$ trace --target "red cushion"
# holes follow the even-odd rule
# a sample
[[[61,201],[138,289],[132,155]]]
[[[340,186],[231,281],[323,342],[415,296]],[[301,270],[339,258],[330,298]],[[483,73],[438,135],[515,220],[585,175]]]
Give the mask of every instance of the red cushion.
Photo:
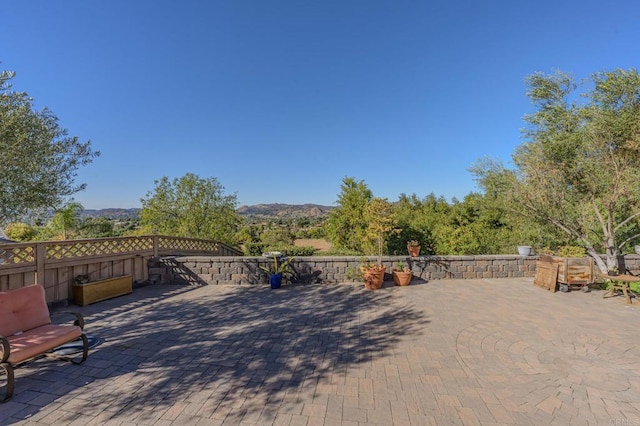
[[[42,325],[50,324],[49,310],[46,301],[44,288],[39,285],[33,285],[6,292],[0,292],[0,336],[8,337],[18,332],[24,332]]]
[[[61,325],[49,324],[22,333],[18,335],[14,335],[7,338],[10,344],[10,355],[8,361],[13,364],[21,362],[48,351],[63,344],[74,340],[81,336],[82,331],[79,326],[69,325]]]

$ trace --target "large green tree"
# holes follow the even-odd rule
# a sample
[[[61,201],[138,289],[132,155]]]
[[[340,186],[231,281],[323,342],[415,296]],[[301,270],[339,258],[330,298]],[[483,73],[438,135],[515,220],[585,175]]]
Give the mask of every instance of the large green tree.
[[[223,186],[213,177],[203,179],[192,173],[188,173],[182,177],[170,181],[168,177],[163,177],[155,182],[155,189],[147,193],[146,197],[141,199],[142,207],[140,214],[140,220],[142,231],[184,237],[211,239],[234,245],[237,243],[236,236],[241,220],[236,212],[237,200],[236,195],[225,195]]]
[[[640,215],[640,76],[636,69],[618,70],[596,73],[587,81],[577,84],[571,76],[560,72],[549,75],[537,73],[528,78],[528,95],[535,106],[535,112],[525,117],[528,126],[524,129],[525,142],[517,148],[513,156],[514,169],[508,169],[499,163],[486,162],[475,170],[485,191],[501,194],[513,210],[534,219],[544,226],[553,226],[587,249],[602,272],[618,268],[618,256],[627,244],[640,238],[638,219]],[[599,252],[606,255],[604,260],[600,257]]]
[[[325,224],[327,235],[333,245],[334,248],[351,250],[363,253],[367,251],[367,246],[368,242],[367,235],[368,221],[366,217],[367,208],[373,197],[372,191],[368,187],[364,181],[357,181],[351,177],[345,177],[342,182],[341,189],[337,202],[338,205],[336,209],[332,210]]]
[[[53,232],[54,236],[60,239],[65,240],[69,239],[73,234],[80,221],[80,215],[83,211],[83,207],[80,203],[72,202],[56,210],[53,217],[49,222],[47,226]]]
[[[19,218],[31,210],[40,209],[56,208],[65,203],[71,195],[85,188],[85,184],[75,183],[77,169],[91,162],[100,153],[91,149],[90,142],[80,143],[77,137],[69,137],[66,129],[60,127],[57,117],[48,109],[37,110],[28,94],[11,90],[11,80],[14,76],[13,72],[4,71],[0,73],[0,225]]]

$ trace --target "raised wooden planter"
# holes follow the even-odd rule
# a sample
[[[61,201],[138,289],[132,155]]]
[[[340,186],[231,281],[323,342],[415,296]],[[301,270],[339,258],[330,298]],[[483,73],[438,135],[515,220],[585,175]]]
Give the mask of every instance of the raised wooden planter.
[[[541,254],[536,264],[536,277],[533,284],[554,291],[556,290],[556,283],[560,283],[570,285],[587,285],[594,282],[594,261],[591,257],[573,258],[560,257]]]
[[[124,275],[126,276],[117,277],[85,283],[77,283],[73,285],[74,300],[76,304],[83,306],[115,297],[132,293],[132,275]]]

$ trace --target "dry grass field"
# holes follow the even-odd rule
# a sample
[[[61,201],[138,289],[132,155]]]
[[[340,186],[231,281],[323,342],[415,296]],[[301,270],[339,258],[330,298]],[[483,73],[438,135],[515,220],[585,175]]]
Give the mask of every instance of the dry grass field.
[[[332,246],[330,242],[326,240],[322,239],[297,239],[294,241],[294,245],[300,247],[313,247],[321,251],[326,251],[330,250]]]

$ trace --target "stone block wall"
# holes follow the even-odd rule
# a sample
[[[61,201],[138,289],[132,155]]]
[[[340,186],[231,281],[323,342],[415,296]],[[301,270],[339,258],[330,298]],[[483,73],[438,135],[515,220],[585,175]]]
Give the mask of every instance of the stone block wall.
[[[267,266],[272,260],[262,257],[222,257],[188,256],[155,258],[149,262],[149,281],[155,283],[179,283],[219,285],[223,284],[246,285],[267,283],[267,275],[259,266]],[[482,256],[423,256],[412,258],[404,256],[391,256],[383,257],[383,263],[387,268],[386,280],[392,280],[391,268],[401,261],[410,268],[414,275],[414,280],[455,279],[531,277],[535,276],[535,268],[536,256],[525,257],[514,255],[486,255]],[[295,257],[291,264],[295,273],[294,282],[305,283],[335,283],[351,281],[361,281],[356,276],[363,259],[374,263],[376,258],[350,257]]]

